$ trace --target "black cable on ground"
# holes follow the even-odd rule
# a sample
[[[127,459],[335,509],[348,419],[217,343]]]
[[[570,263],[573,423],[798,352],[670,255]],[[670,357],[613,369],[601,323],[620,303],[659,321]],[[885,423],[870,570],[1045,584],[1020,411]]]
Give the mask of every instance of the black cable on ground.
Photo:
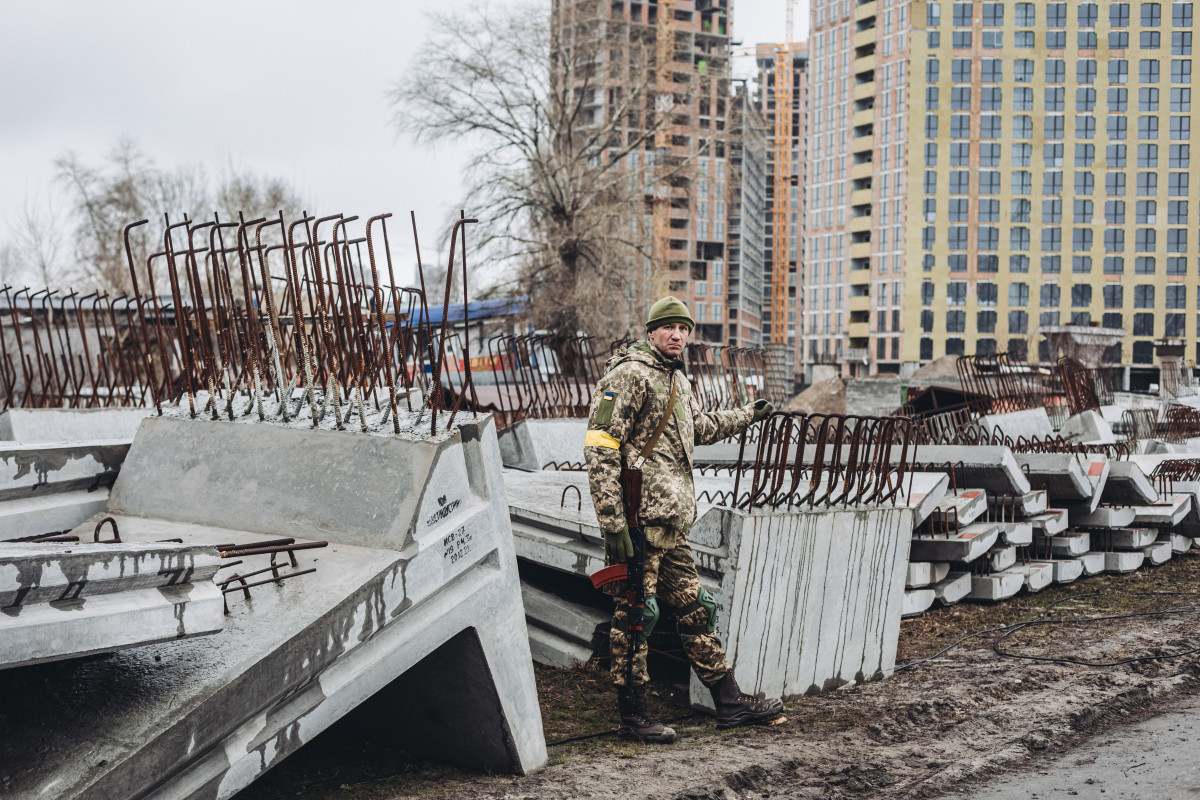
[[[615,735],[619,732],[617,728],[611,728],[603,731],[575,736],[562,739],[551,742],[547,742],[546,746],[551,747],[573,742],[591,739],[609,735]],[[665,724],[671,724],[697,717],[702,715],[693,713],[661,721]]]

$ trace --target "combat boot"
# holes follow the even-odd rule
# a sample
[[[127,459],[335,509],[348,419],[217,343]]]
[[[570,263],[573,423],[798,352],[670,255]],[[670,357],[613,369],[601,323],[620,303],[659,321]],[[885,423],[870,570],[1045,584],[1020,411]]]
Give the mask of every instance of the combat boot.
[[[618,704],[621,721],[618,731],[618,737],[656,743],[673,743],[677,736],[673,729],[664,725],[653,717],[647,709],[645,689],[644,684],[631,687],[618,686]]]
[[[723,676],[718,682],[709,688],[714,701],[718,728],[728,728],[770,721],[781,715],[784,707],[780,699],[759,699],[743,693],[737,685],[732,670]]]

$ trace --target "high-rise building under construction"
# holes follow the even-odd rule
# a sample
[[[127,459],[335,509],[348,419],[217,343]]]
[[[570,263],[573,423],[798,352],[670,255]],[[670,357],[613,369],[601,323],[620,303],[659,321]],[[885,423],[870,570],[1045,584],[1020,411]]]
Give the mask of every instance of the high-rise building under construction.
[[[848,299],[827,313],[848,313],[844,374],[903,372],[944,355],[1011,351],[1041,362],[1055,359],[1040,331],[1070,324],[1124,329],[1126,338],[1106,351],[1104,360],[1134,369],[1153,366],[1156,340],[1196,340],[1200,238],[1200,203],[1189,196],[1192,180],[1193,3],[942,2],[938,0],[816,0],[813,7],[812,48],[808,292],[805,325],[809,353],[825,353],[825,279],[846,270]],[[813,222],[845,214],[850,231],[826,235]],[[832,173],[839,182],[844,163],[849,186],[830,190],[824,182]]]

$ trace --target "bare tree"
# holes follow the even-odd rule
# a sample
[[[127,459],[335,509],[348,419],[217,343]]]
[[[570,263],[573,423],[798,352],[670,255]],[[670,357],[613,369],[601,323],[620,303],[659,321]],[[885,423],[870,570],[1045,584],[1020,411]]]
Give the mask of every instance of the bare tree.
[[[650,177],[654,169],[648,151],[658,125],[667,123],[653,110],[653,30],[586,15],[577,20],[549,14],[546,3],[527,0],[500,8],[483,3],[431,14],[432,32],[391,97],[396,127],[421,142],[464,140],[477,146],[466,170],[469,202],[463,205],[481,218],[479,237],[488,257],[505,263],[515,288],[530,296],[533,319],[537,326],[562,331],[583,331],[610,339],[628,333],[641,315],[648,283]]]
[[[62,253],[67,233],[64,229],[65,222],[55,207],[52,199],[42,203],[36,196],[26,198],[19,216],[9,224],[9,241],[6,247],[7,272],[22,276],[24,281],[49,286],[56,285],[63,276]]]
[[[192,165],[165,171],[153,163],[130,138],[118,140],[101,166],[83,163],[75,153],[68,153],[55,160],[58,180],[70,196],[76,224],[74,234],[77,274],[72,276],[78,285],[118,292],[132,292],[132,288],[122,235],[125,225],[143,218],[160,221],[165,212],[174,223],[189,215],[192,220],[209,219],[215,210],[223,221],[236,221],[241,211],[249,218],[272,215],[281,211],[295,217],[303,206],[296,192],[285,181],[230,170],[215,186],[202,167]],[[161,234],[162,224],[137,227],[130,238],[135,262],[142,268],[150,254],[162,250],[163,242],[150,236]]]

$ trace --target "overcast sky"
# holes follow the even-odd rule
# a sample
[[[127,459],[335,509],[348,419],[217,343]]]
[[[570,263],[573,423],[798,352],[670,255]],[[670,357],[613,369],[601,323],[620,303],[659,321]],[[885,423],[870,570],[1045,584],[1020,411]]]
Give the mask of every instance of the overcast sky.
[[[463,151],[452,147],[420,148],[393,133],[388,95],[429,31],[419,0],[326,3],[305,0],[211,0],[197,5],[145,0],[40,0],[5,4],[0,31],[0,244],[8,237],[6,227],[28,202],[54,199],[53,159],[72,150],[86,163],[98,164],[121,135],[130,136],[162,168],[199,163],[214,177],[229,168],[282,177],[292,182],[319,212],[370,215],[390,211],[400,217],[415,209],[427,250],[446,236],[440,227],[462,200]],[[782,39],[786,0],[733,0],[733,34],[745,45]],[[410,236],[391,229],[398,268],[413,264]],[[796,38],[807,30],[808,2],[796,5]],[[744,58],[735,67],[740,75],[752,71],[752,58]],[[441,7],[465,0],[440,0]]]

